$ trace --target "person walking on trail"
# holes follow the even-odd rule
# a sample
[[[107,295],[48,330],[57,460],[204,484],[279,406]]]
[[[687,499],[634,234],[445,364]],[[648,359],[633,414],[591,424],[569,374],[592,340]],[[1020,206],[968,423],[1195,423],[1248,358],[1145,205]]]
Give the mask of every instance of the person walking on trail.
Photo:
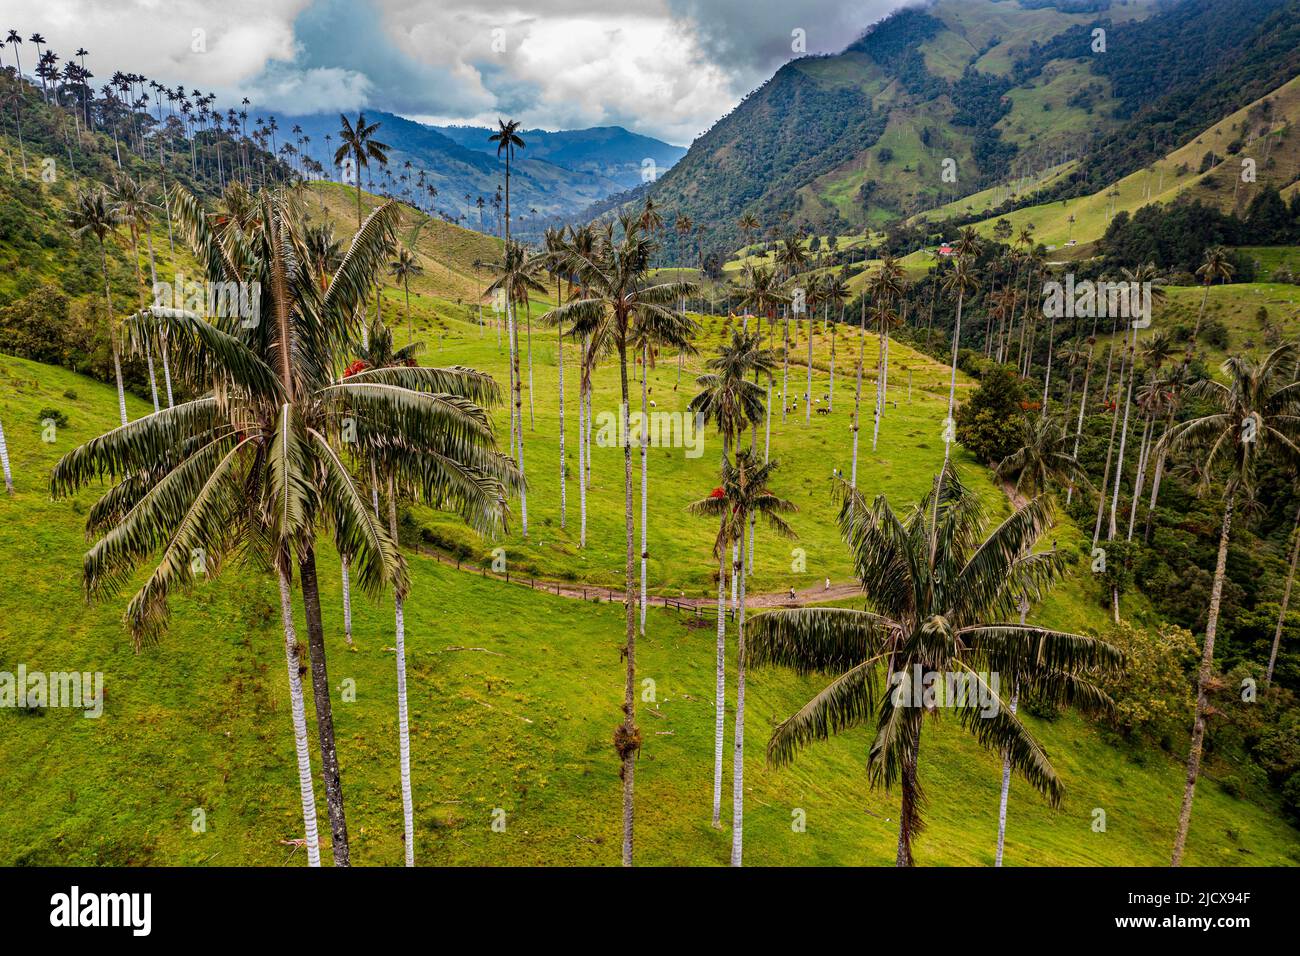
[[[830,581],[828,576],[825,580],[824,590],[830,590]]]
[[[796,591],[792,585],[789,590],[789,598],[792,602],[796,600]]]

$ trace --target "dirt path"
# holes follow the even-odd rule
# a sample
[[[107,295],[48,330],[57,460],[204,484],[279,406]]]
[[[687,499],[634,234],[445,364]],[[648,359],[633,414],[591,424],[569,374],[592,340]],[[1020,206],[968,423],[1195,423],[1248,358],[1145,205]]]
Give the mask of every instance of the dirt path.
[[[471,574],[576,600],[622,603],[625,596],[623,589],[611,586],[566,582],[509,574],[499,574],[483,568],[461,564],[442,553],[418,547],[417,553],[467,574]],[[861,594],[861,589],[857,583],[821,585],[795,591],[794,599],[786,592],[747,594],[746,608],[798,607],[855,597]],[[717,608],[716,597],[702,598],[662,596],[652,594],[647,597],[647,605],[689,609]]]
[[[484,568],[465,565],[442,553],[416,546],[416,553],[467,573],[575,600],[620,603],[624,602],[625,592],[617,587],[550,580],[532,577],[491,572]],[[746,608],[801,607],[857,597],[862,594],[860,584],[853,582],[817,586],[795,591],[793,599],[789,592],[747,594]],[[660,596],[651,594],[647,597],[648,605],[698,611],[717,607],[716,597],[701,598]],[[1016,509],[1022,507],[1027,500],[1008,482],[1000,482],[1002,489]]]

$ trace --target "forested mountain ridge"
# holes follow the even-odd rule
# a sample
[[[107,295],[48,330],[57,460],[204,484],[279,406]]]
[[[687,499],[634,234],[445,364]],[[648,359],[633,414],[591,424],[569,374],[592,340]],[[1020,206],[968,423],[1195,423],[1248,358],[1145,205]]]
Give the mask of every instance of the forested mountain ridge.
[[[1178,0],[1174,2],[1039,2],[1035,0],[940,0],[924,7],[907,7],[871,26],[839,55],[795,58],[693,144],[685,157],[653,190],[656,200],[712,230],[717,250],[739,246],[738,216],[751,211],[766,227],[790,225],[824,233],[862,232],[1074,158],[1081,168],[1056,186],[1063,195],[1124,166],[1139,167],[1214,117],[1230,113],[1296,75],[1295,0]]]

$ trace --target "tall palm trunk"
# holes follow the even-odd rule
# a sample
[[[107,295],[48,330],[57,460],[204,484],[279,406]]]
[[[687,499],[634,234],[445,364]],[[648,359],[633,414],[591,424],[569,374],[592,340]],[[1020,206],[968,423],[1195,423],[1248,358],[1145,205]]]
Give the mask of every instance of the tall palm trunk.
[[[174,402],[167,350],[165,337],[160,337],[158,341],[158,350],[161,358],[167,404],[169,408],[174,407]],[[151,231],[145,230],[151,275],[151,281],[156,287],[157,283],[156,266]],[[150,362],[150,368],[151,384],[153,380],[152,356]]]
[[[789,335],[789,318],[783,305],[783,353],[782,357],[783,375],[783,380],[781,394],[783,407],[782,412],[782,423],[786,424],[788,408],[788,383],[790,342]]]
[[[585,372],[580,368],[579,406],[578,429],[578,469],[580,508],[580,519],[579,548],[585,548],[587,527],[587,515],[586,442],[585,438],[586,430]]]
[[[863,371],[865,359],[865,330],[866,308],[864,294],[861,314],[859,352],[856,374],[856,387],[852,429],[852,440],[851,487],[856,491],[857,483],[861,399]]]
[[[527,356],[529,379],[530,430],[535,430],[534,391],[533,362],[531,340],[531,309],[526,306],[525,311]]]
[[[725,591],[727,546],[725,539],[719,542],[717,638],[716,645],[715,731],[712,825],[720,829],[720,817],[725,727],[725,709],[726,595]]]
[[[1166,420],[1161,439],[1157,442],[1158,451],[1155,470],[1153,476],[1153,481],[1151,497],[1148,504],[1148,509],[1145,523],[1143,540],[1144,544],[1149,543],[1153,524],[1164,467],[1167,457],[1167,448],[1164,439],[1173,423],[1174,414],[1172,408]]]
[[[565,447],[564,368],[564,347],[562,326],[557,326],[557,348],[559,427],[560,504],[560,528],[565,531],[567,514],[566,460]],[[557,276],[557,305],[562,304],[560,293],[560,284]]]
[[[1090,346],[1081,393],[1080,406],[1072,456],[1077,460],[1081,437],[1082,425],[1087,406],[1087,395],[1093,363],[1093,357],[1095,349],[1095,336]],[[1067,505],[1071,502],[1074,489],[1073,477],[1071,477],[1067,494]]]
[[[812,386],[813,354],[813,320],[811,315],[808,322],[808,347],[807,370],[807,381],[805,399],[805,413],[806,425],[811,423],[811,407],[813,403]]]
[[[635,760],[639,753],[639,732],[635,723],[635,670],[636,614],[634,599],[634,531],[633,486],[629,414],[629,391],[626,340],[622,333],[618,343],[620,370],[621,408],[624,461],[625,536],[626,540],[625,567],[625,611],[626,641],[624,651],[626,670],[623,707],[624,719],[615,741],[621,758],[620,775],[623,793],[622,865],[631,867],[633,860],[634,809],[634,780]]]
[[[833,412],[834,386],[834,380],[836,349],[836,344],[838,324],[831,326],[830,333],[831,337],[828,402],[828,412]]]
[[[281,603],[292,718],[308,866],[320,867],[319,841],[317,827],[317,818],[301,677],[302,667],[293,616],[290,581],[285,571],[280,569],[278,578]]]
[[[414,842],[413,805],[410,770],[410,748],[406,666],[404,646],[404,598],[395,591],[395,640],[397,683],[400,777],[403,806],[405,866],[414,867]],[[390,476],[388,487],[389,491],[388,511],[390,535],[396,548],[398,542],[396,496],[396,484]]]
[[[1123,389],[1125,370],[1128,357],[1127,350],[1123,350],[1121,357],[1121,363],[1115,396],[1115,407],[1112,413],[1112,420],[1107,453],[1099,493],[1098,509],[1092,542],[1092,547],[1096,547],[1099,540],[1102,522],[1105,512],[1107,493],[1109,486],[1111,464],[1113,460],[1114,442],[1119,420],[1119,399]],[[1109,396],[1108,388],[1102,394]]]
[[[919,758],[920,735],[918,730],[911,754],[904,756],[900,777],[902,795],[901,800],[896,862],[896,867],[911,867],[915,864],[912,852],[912,841],[921,828],[920,809],[920,801],[921,797],[918,785],[917,769]]]
[[[964,299],[964,290],[959,290],[953,338],[951,371],[950,376],[950,390],[947,417],[945,421],[945,454],[944,459],[945,465],[949,459],[951,443],[948,429],[950,424],[955,428],[954,410],[955,402],[955,386],[962,314]]]
[[[119,350],[114,318],[114,312],[107,269],[106,252],[102,239],[99,244],[101,253],[101,268],[104,282],[106,302],[109,310],[108,321],[118,400],[121,425],[125,426],[128,422],[125,402],[124,389]]]
[[[341,558],[341,581],[343,605],[345,640],[349,648],[354,646],[352,631],[352,621],[350,597],[350,567],[348,555],[344,554]]]
[[[1133,382],[1136,377],[1136,357],[1135,352],[1137,332],[1135,328],[1132,343],[1129,349],[1130,353],[1129,371],[1125,397],[1123,419],[1116,467],[1112,501],[1109,518],[1108,541],[1114,540],[1117,529],[1117,513],[1119,505],[1119,491],[1124,469],[1126,442],[1133,387]]]
[[[522,480],[524,473],[524,444],[522,424],[522,404],[519,350],[517,320],[513,310],[512,296],[507,295],[506,305],[508,336],[510,343],[513,382],[514,450],[521,475],[520,499],[521,530],[523,537],[527,539],[528,529],[526,491]]]
[[[335,866],[350,866],[350,856],[341,777],[335,741],[330,684],[328,678],[319,592],[313,546],[308,546],[299,556],[300,586],[303,597],[308,632],[313,691],[322,764],[322,774],[325,784]]]
[[[1046,371],[1044,381],[1041,415],[1045,418],[1048,412],[1049,394],[1049,389],[1053,363],[1054,347],[1055,315],[1053,315],[1049,326],[1049,340]]]
[[[999,810],[998,834],[995,861],[995,867],[1001,867],[1003,861],[1011,767],[1009,755],[1004,753]],[[1018,700],[1018,682],[1013,688],[1010,704],[1010,710],[1012,717],[1016,715]],[[1028,606],[1023,598],[1020,605],[1020,626],[1025,626]]]
[[[639,623],[640,633],[644,636],[646,619],[648,546],[647,537],[648,483],[648,386],[647,382],[648,362],[648,348],[643,344],[642,351],[642,386],[640,452],[641,486],[640,537],[640,592]]]
[[[0,467],[2,467],[7,494],[11,496],[14,494],[12,477],[7,446],[4,435],[3,426],[0,422]]]
[[[1226,501],[1215,572],[1212,586],[1203,652],[1198,676],[1195,715],[1188,760],[1185,787],[1171,861],[1172,867],[1181,865],[1190,823],[1195,786],[1199,772],[1205,729],[1205,717],[1208,704],[1208,685],[1212,674],[1214,646],[1225,572],[1235,493],[1230,493]]]
[[[1266,686],[1271,684],[1294,579],[1297,565],[1297,560],[1300,556],[1300,512],[1297,512],[1296,528],[1293,531],[1294,540],[1290,563],[1269,660],[1266,672],[1265,682]],[[3,452],[3,433],[0,429],[0,452]]]
[[[738,617],[737,687],[733,765],[733,819],[732,844],[730,864],[735,868],[743,865],[744,767],[745,678],[746,657],[745,636],[746,610],[745,606],[746,574],[743,565],[737,562],[737,569],[740,580],[740,607]],[[745,532],[742,526],[742,537]]]
[[[1130,513],[1126,541],[1132,541],[1139,501],[1141,497],[1144,486],[1150,448],[1150,440],[1153,427],[1153,419],[1151,415],[1147,415],[1144,424],[1140,446],[1137,470],[1133,489]]]

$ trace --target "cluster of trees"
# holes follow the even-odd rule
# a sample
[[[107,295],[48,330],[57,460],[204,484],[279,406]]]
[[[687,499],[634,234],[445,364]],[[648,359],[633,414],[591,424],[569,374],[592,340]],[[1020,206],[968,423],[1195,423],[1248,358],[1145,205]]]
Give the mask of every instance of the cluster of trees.
[[[1115,215],[1099,243],[1099,249],[1109,267],[1130,267],[1149,262],[1166,272],[1193,273],[1200,265],[1208,248],[1219,246],[1266,245],[1285,244],[1300,241],[1300,197],[1294,197],[1288,205],[1275,187],[1266,187],[1253,198],[1242,217],[1223,212],[1198,200],[1144,206],[1131,215],[1125,210]],[[1254,264],[1248,255],[1234,252],[1232,256],[1235,274],[1242,282],[1253,279]]]

